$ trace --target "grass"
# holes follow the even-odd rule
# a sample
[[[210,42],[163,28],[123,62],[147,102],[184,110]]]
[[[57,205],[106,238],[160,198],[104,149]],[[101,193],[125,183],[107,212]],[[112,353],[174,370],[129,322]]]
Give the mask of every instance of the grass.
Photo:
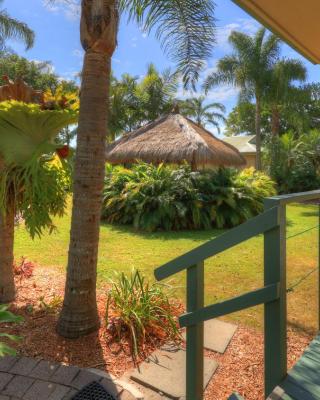
[[[134,267],[142,271],[148,278],[153,279],[153,272],[155,268],[197,246],[220,235],[224,231],[216,230],[196,232],[148,233],[139,233],[128,227],[111,226],[102,224],[101,229],[100,252],[98,270],[98,284],[103,285],[112,274],[114,270],[129,273]],[[206,304],[211,304],[262,286],[263,278],[263,237],[259,236],[233,248],[206,261],[205,282],[206,289],[205,298]],[[58,231],[52,235],[47,235],[40,239],[31,240],[22,225],[16,229],[15,251],[15,258],[23,256],[43,266],[56,269],[63,273],[66,266],[70,225],[70,213],[63,218],[56,221]],[[309,278],[304,281],[292,292],[288,294],[288,311],[290,323],[305,330],[314,331],[317,327],[317,276],[314,272]],[[288,287],[293,284],[317,265],[317,230],[314,229],[299,236],[293,237],[287,241]],[[312,205],[290,205],[288,209],[288,228],[287,237],[318,225],[317,207]],[[263,313],[262,307],[256,307],[228,316],[227,319],[255,327],[261,327],[263,323]],[[177,287],[176,296],[184,301],[185,297],[185,273],[180,273],[171,280],[171,284]]]

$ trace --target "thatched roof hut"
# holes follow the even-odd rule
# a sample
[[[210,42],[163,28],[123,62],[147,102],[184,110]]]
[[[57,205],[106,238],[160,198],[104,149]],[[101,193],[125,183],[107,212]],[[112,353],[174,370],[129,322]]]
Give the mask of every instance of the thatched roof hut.
[[[117,164],[133,163],[139,160],[150,163],[158,163],[162,162],[176,164],[187,162],[195,169],[203,168],[213,166],[231,166],[240,167],[245,165],[245,161],[241,154],[231,145],[226,143],[212,135],[210,132],[199,126],[189,119],[181,115],[177,112],[173,112],[133,132],[126,134],[118,140],[107,146],[106,153],[106,161],[110,163]]]

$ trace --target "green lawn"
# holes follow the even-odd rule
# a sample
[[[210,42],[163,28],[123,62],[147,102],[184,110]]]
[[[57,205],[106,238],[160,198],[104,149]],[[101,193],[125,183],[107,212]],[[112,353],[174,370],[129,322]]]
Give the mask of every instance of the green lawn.
[[[99,285],[103,284],[114,271],[123,271],[127,273],[134,267],[140,269],[153,280],[153,271],[156,267],[189,250],[221,234],[222,230],[214,230],[202,232],[146,233],[138,233],[127,227],[117,227],[103,224],[101,230],[100,252],[98,273],[99,277]],[[263,241],[261,236],[250,240],[226,252],[216,256],[206,261],[206,303],[208,304],[237,295],[261,286],[263,273]],[[67,260],[68,244],[70,224],[70,215],[56,221],[58,231],[52,235],[45,236],[41,239],[31,240],[22,226],[18,227],[16,232],[15,251],[16,258],[24,256],[33,261],[49,268],[55,268],[63,273]],[[300,236],[289,239],[287,244],[288,254],[288,284],[291,285],[317,265],[317,230],[315,229]],[[293,292],[288,295],[289,303],[289,318],[291,323],[311,330],[316,329],[317,314],[316,307],[317,301],[316,297],[317,275],[314,273]],[[302,206],[295,205],[288,207],[288,236],[317,225],[317,207],[309,205]],[[228,318],[249,325],[258,327],[262,326],[262,306],[229,316]],[[180,299],[185,300],[184,280],[185,274],[181,273],[169,282],[178,288],[175,293]]]

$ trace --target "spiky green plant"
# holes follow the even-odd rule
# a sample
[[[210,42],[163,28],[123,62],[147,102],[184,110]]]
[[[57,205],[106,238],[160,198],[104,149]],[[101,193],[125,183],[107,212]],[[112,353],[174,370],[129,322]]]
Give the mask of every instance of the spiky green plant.
[[[0,324],[7,323],[15,323],[22,322],[22,318],[18,316],[16,316],[8,310],[8,306],[6,305],[0,305]],[[2,357],[6,355],[15,355],[16,351],[8,345],[6,343],[0,342],[0,357]],[[20,340],[20,337],[0,332],[0,338],[4,338],[16,342]]]
[[[106,310],[106,321],[109,331],[113,331],[117,336],[120,341],[124,335],[129,335],[131,340],[133,357],[136,357],[141,351],[147,339],[151,337],[162,339],[176,340],[180,337],[176,319],[173,312],[176,307],[169,300],[163,285],[156,283],[150,284],[138,270],[133,270],[129,277],[123,273],[117,273],[114,279],[111,279],[111,289],[109,289]]]

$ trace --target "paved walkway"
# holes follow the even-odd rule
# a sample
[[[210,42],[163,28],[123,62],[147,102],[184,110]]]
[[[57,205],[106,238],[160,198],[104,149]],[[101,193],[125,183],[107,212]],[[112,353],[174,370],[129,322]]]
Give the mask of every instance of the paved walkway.
[[[6,357],[0,359],[0,400],[71,400],[77,392],[90,383],[95,381],[100,383],[116,400],[143,400],[143,395],[131,385],[116,379],[110,375],[102,372],[84,369],[72,366],[67,366],[42,360],[38,360],[25,357]]]

